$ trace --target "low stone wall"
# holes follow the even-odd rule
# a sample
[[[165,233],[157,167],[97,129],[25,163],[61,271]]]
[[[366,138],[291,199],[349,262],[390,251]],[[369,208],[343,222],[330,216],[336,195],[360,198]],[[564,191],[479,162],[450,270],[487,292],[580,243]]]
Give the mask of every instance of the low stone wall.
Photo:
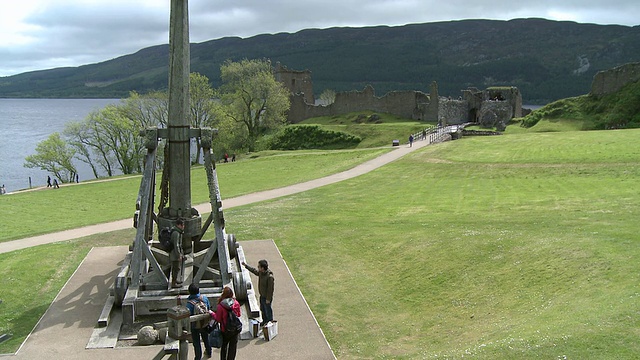
[[[502,135],[502,132],[483,130],[468,130],[464,129],[463,131],[462,129],[462,136],[485,136]]]

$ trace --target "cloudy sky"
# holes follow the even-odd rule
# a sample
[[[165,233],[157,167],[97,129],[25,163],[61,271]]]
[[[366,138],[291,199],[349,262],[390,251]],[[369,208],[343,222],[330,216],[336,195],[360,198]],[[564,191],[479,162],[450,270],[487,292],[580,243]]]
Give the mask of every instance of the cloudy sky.
[[[308,28],[323,28],[342,26],[358,27],[380,25],[394,25],[466,19],[488,19],[507,20],[516,18],[539,17],[555,20],[568,20],[585,23],[612,24],[635,26],[640,24],[640,1],[636,0],[525,0],[336,0],[189,0],[190,16],[190,38],[193,43],[229,36],[247,37],[265,33],[294,32]],[[103,61],[134,52],[145,47],[168,43],[169,0],[0,0],[0,76],[8,76],[28,71],[67,66],[76,66]]]

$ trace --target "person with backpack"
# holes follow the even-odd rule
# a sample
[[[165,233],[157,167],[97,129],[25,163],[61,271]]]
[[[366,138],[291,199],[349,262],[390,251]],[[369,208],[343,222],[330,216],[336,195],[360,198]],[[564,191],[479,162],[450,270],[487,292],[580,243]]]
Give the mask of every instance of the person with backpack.
[[[249,271],[255,275],[257,275],[259,280],[258,285],[260,297],[260,308],[262,315],[262,321],[261,326],[265,326],[268,322],[273,320],[272,301],[273,303],[274,284],[275,280],[271,270],[269,270],[267,260],[263,259],[258,262],[258,269],[254,268],[243,262],[242,265]]]
[[[225,286],[221,295],[218,300],[216,311],[211,313],[212,317],[220,324],[220,329],[222,333],[222,343],[220,355],[220,360],[234,360],[236,356],[238,339],[242,328],[242,325],[240,321],[241,313],[240,305],[234,297],[233,290],[229,287]]]
[[[171,236],[172,250],[170,251],[169,258],[171,262],[171,288],[178,288],[182,287],[182,265],[184,258],[182,243],[183,234],[185,226],[183,219],[178,218],[171,232]]]
[[[202,354],[201,339],[204,344],[206,356],[207,358],[211,357],[212,352],[212,348],[209,342],[209,338],[206,329],[209,319],[203,319],[205,320],[196,321],[191,323],[191,329],[192,339],[195,355],[195,360],[202,360]],[[186,307],[190,311],[190,315],[208,314],[210,310],[210,304],[208,298],[205,296],[200,294],[199,287],[193,283],[188,286],[189,295],[187,299]]]

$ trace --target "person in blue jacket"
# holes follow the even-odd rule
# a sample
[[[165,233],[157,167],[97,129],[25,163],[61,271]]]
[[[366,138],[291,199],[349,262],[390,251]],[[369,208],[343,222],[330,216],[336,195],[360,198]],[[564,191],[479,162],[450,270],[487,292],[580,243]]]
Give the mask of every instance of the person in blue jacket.
[[[212,349],[209,340],[208,334],[204,328],[197,328],[195,323],[192,321],[191,326],[192,341],[195,353],[195,360],[201,360],[202,354],[201,339],[205,346],[206,357],[211,357]],[[199,293],[199,288],[195,283],[190,284],[188,289],[189,293],[186,306],[191,315],[195,315],[195,307],[198,302],[203,302],[206,306],[207,312],[211,309],[209,301],[207,297]]]

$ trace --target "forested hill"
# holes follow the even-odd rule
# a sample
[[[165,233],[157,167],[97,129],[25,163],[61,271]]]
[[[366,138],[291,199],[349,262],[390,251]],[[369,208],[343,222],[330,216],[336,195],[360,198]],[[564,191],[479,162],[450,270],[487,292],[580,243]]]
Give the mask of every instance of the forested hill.
[[[427,92],[432,81],[437,81],[441,95],[458,97],[461,90],[471,86],[481,88],[498,85],[519,86],[526,103],[544,103],[554,100],[588,93],[593,76],[598,71],[640,60],[640,26],[599,25],[552,21],[541,19],[517,19],[508,21],[486,20],[471,20],[418,24],[393,27],[338,28],[302,30],[298,32],[256,36],[244,39],[233,37],[191,44],[191,71],[207,75],[215,86],[219,86],[219,66],[225,60],[267,58],[295,70],[311,69],[316,96],[326,88],[338,91],[360,90],[370,83],[379,96],[391,90],[413,89]],[[32,72],[0,78],[0,97],[124,97],[132,90],[143,92],[167,88],[168,44],[143,49],[135,53],[100,63],[71,68],[62,68]]]

